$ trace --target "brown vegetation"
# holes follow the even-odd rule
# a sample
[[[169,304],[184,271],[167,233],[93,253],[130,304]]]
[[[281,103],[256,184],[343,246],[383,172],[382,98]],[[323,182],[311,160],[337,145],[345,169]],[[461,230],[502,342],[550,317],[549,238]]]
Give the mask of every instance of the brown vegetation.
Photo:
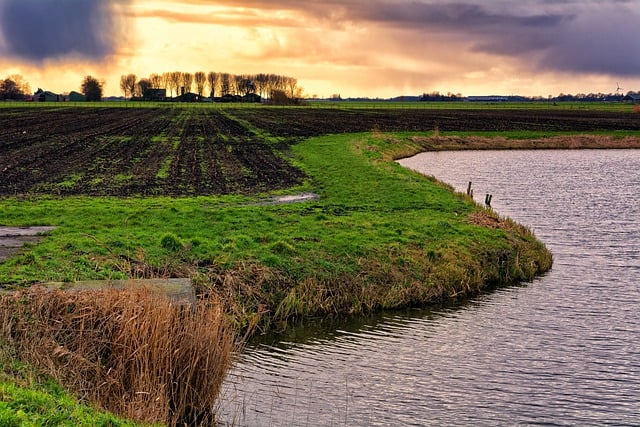
[[[521,139],[511,139],[503,137],[459,136],[417,136],[409,138],[421,150],[435,151],[450,150],[474,150],[497,149],[595,149],[608,148],[617,149],[640,148],[640,137],[634,136],[616,137],[608,135],[570,135],[566,136],[555,136],[543,138]]]
[[[175,305],[166,298],[143,289],[124,291],[113,290],[74,292],[50,291],[37,287],[0,298],[0,321],[4,351],[21,360],[30,363],[82,396],[106,409],[133,419],[149,422],[165,422],[171,425],[199,425],[213,422],[215,400],[236,349],[234,335],[219,305],[211,301],[200,302],[197,307]]]
[[[500,218],[493,211],[487,210],[470,216],[472,224],[490,228],[501,228],[511,233],[510,247],[491,251],[479,243],[468,250],[429,251],[409,245],[405,247],[381,248],[375,253],[357,259],[358,271],[337,273],[332,276],[326,272],[295,279],[277,270],[248,262],[233,269],[211,268],[208,273],[195,279],[196,291],[200,298],[222,300],[237,328],[255,328],[276,329],[287,326],[289,322],[312,317],[367,313],[374,311],[437,303],[477,294],[494,285],[504,286],[534,279],[536,275],[549,270],[553,261],[551,252],[536,240],[531,230],[506,218]]]

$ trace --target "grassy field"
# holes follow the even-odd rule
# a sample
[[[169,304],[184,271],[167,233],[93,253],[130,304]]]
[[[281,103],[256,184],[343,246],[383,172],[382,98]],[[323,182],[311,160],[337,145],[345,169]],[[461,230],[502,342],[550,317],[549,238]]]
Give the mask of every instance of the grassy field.
[[[631,112],[635,110],[633,104],[620,102],[552,102],[547,101],[525,102],[417,102],[373,100],[369,101],[306,101],[303,105],[295,106],[274,105],[255,103],[197,103],[121,101],[87,102],[0,102],[0,109],[17,107],[22,108],[81,107],[152,108],[190,108],[213,109],[234,109],[241,108],[256,109],[260,108],[293,109],[354,109],[403,110],[418,109],[441,110],[507,110],[511,109],[524,110],[543,110],[560,111],[565,110],[590,111]]]
[[[309,176],[304,183],[289,189],[288,193],[316,192],[319,199],[289,204],[270,204],[266,196],[205,196],[185,198],[151,197],[57,197],[40,196],[0,199],[5,225],[47,224],[59,227],[38,246],[25,248],[21,254],[0,265],[0,276],[6,288],[38,282],[137,277],[193,277],[203,293],[215,292],[240,305],[232,307],[240,326],[262,312],[267,323],[302,316],[348,313],[420,304],[468,292],[477,292],[489,283],[525,281],[550,266],[550,257],[526,230],[480,227],[468,218],[473,214],[497,217],[443,185],[404,169],[380,155],[405,142],[391,143],[382,133],[318,137],[292,146],[294,163]],[[503,258],[507,261],[499,271],[491,262]],[[238,289],[224,289],[230,283],[242,283],[244,287]]]

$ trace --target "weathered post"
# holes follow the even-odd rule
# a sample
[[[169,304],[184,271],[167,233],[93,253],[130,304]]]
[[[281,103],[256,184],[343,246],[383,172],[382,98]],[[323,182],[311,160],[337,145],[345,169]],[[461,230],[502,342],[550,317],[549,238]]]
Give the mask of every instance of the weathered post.
[[[466,194],[471,196],[472,194],[472,183],[473,182],[469,181],[467,189],[467,193]]]
[[[488,208],[489,207],[491,206],[492,196],[491,194],[486,194],[485,199],[485,204]]]

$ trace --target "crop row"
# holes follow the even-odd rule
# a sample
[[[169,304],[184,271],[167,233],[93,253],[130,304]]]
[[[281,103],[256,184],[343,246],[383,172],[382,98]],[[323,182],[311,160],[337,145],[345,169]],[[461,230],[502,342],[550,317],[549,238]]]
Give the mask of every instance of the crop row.
[[[248,193],[269,189],[285,188],[301,181],[304,176],[302,172],[292,167],[272,145],[256,137],[247,129],[234,120],[214,111],[175,109],[79,109],[28,110],[10,111],[0,117],[0,194],[7,195],[28,193],[66,195],[192,195]]]

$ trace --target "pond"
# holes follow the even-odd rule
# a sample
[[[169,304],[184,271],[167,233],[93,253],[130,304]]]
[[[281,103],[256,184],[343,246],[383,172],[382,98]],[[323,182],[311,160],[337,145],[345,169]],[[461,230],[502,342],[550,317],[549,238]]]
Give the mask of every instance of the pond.
[[[222,424],[255,426],[288,425],[508,425],[531,424],[564,425],[640,425],[640,150],[540,150],[424,153],[401,161],[401,165],[432,175],[463,192],[471,180],[478,203],[491,193],[493,210],[529,226],[554,254],[553,270],[530,283],[482,295],[457,306],[388,313],[331,325],[312,324],[289,331],[287,335],[266,338],[249,346],[228,379],[221,404]]]

